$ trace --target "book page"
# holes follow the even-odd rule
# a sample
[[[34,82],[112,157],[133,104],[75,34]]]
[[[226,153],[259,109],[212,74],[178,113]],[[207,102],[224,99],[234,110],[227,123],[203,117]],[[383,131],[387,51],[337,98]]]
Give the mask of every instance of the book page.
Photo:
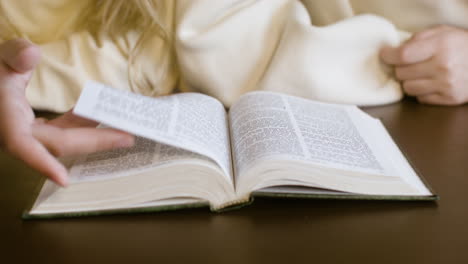
[[[88,82],[84,89],[74,110],[75,114],[133,134],[153,140],[171,146],[187,150],[208,157],[217,163],[224,172],[229,181],[232,182],[232,177],[229,134],[226,111],[221,103],[215,99],[201,94],[191,93],[186,93],[153,98],[113,89],[98,83]]]
[[[262,158],[275,155],[285,155],[289,157],[301,159],[306,156],[303,145],[300,141],[290,117],[282,99],[278,94],[254,92],[245,95],[231,108],[229,113],[232,145],[234,161],[234,166],[236,175],[242,174],[243,171],[253,163]]]
[[[136,137],[135,145],[129,148],[122,148],[88,154],[81,157],[76,160],[70,170],[70,178],[73,183],[94,181],[98,180],[102,180],[136,174],[142,171],[169,163],[174,162],[191,159],[203,160],[214,163],[215,162],[205,156],[179,148],[174,147],[141,137]]]
[[[260,159],[271,157],[280,157],[286,159],[304,160],[327,167],[366,172],[377,174],[385,174],[386,170],[357,129],[349,115],[349,111],[360,111],[352,106],[343,106],[314,102],[300,98],[280,94],[264,92],[254,92],[246,95],[231,109],[230,114],[232,141],[236,173],[240,173]]]
[[[390,135],[380,120],[371,117],[361,112],[361,115],[352,115],[351,117],[357,128],[361,134],[366,135],[366,139],[369,143],[370,146],[377,157],[385,167],[386,174],[393,175],[398,175],[405,181],[417,189],[423,195],[432,195],[432,193],[417,174]]]

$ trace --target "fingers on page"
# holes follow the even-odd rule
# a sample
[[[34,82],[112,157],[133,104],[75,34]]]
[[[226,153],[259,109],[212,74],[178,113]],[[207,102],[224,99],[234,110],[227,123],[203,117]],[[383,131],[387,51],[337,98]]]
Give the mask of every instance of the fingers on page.
[[[61,116],[47,122],[50,126],[51,125],[62,128],[69,128],[88,127],[95,127],[99,124],[98,123],[91,120],[80,117],[74,114],[72,109]]]
[[[68,181],[67,172],[63,165],[59,162],[35,139],[31,136],[21,136],[20,135],[8,139],[7,150],[10,154],[26,163],[26,164],[40,173],[45,175],[58,184],[62,186],[66,186]]]
[[[124,147],[131,147],[134,143],[134,137],[126,133],[112,129],[80,128],[75,128],[63,129],[46,125],[37,125],[33,131],[34,137],[38,139],[49,151],[49,152],[58,157],[72,155],[78,155]]]

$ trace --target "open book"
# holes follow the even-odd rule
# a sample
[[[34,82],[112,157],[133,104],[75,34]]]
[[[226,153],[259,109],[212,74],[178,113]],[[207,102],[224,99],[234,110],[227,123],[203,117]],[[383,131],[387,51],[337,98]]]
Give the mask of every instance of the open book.
[[[71,185],[62,189],[49,181],[45,182],[28,216],[74,215],[121,211],[156,210],[207,205],[216,210],[247,203],[255,196],[312,197],[327,198],[417,200],[433,200],[437,199],[417,175],[386,131],[380,121],[371,117],[354,106],[321,103],[277,93],[265,92],[251,92],[241,97],[228,112],[219,101],[211,97],[196,93],[185,93],[156,98],[152,98],[112,89],[101,84],[91,82],[86,85],[74,110],[75,114],[100,122],[105,125],[132,133],[138,136],[134,147],[86,155],[71,161],[70,169]]]

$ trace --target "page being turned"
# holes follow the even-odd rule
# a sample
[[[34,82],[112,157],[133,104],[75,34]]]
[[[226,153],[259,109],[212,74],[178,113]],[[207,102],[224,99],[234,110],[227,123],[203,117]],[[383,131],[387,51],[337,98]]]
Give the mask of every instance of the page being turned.
[[[152,140],[141,137],[136,137],[134,146],[127,148],[122,148],[88,154],[80,157],[73,162],[73,166],[70,169],[70,175],[72,182],[85,182],[98,180],[102,180],[136,174],[143,171],[169,163],[176,162],[183,160],[193,159],[202,160],[210,162],[214,162],[208,157],[193,152],[163,144]]]
[[[89,82],[84,89],[74,110],[76,114],[118,129],[162,143],[206,156],[215,161],[225,173],[228,180],[232,181],[229,135],[226,112],[222,104],[215,99],[201,94],[191,93],[186,93],[153,98],[113,89],[97,83]]]

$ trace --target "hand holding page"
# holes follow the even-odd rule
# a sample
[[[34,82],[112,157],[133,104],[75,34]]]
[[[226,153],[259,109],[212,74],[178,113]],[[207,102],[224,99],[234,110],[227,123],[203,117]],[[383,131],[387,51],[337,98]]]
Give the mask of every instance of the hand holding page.
[[[139,136],[134,147],[91,154],[75,160],[70,170],[72,184],[66,189],[58,188],[47,180],[27,217],[49,217],[59,215],[75,215],[134,210],[161,210],[175,206],[179,208],[209,204],[214,211],[230,206],[247,203],[253,196],[276,196],[326,198],[414,200],[433,200],[437,199],[419,178],[379,121],[369,116],[354,106],[327,104],[271,92],[253,92],[245,95],[227,112],[217,99],[194,93],[187,93],[155,98],[151,98],[112,89],[101,84],[89,82],[84,89],[75,109],[75,114],[98,121],[105,125],[126,131]]]
[[[190,93],[174,96],[151,98],[107,88],[99,83],[89,84],[94,88],[84,89],[80,98],[74,110],[75,114],[107,125],[116,128],[150,139],[204,155],[216,161],[227,175],[231,175],[231,163],[226,112],[222,104],[213,98],[200,94]]]

